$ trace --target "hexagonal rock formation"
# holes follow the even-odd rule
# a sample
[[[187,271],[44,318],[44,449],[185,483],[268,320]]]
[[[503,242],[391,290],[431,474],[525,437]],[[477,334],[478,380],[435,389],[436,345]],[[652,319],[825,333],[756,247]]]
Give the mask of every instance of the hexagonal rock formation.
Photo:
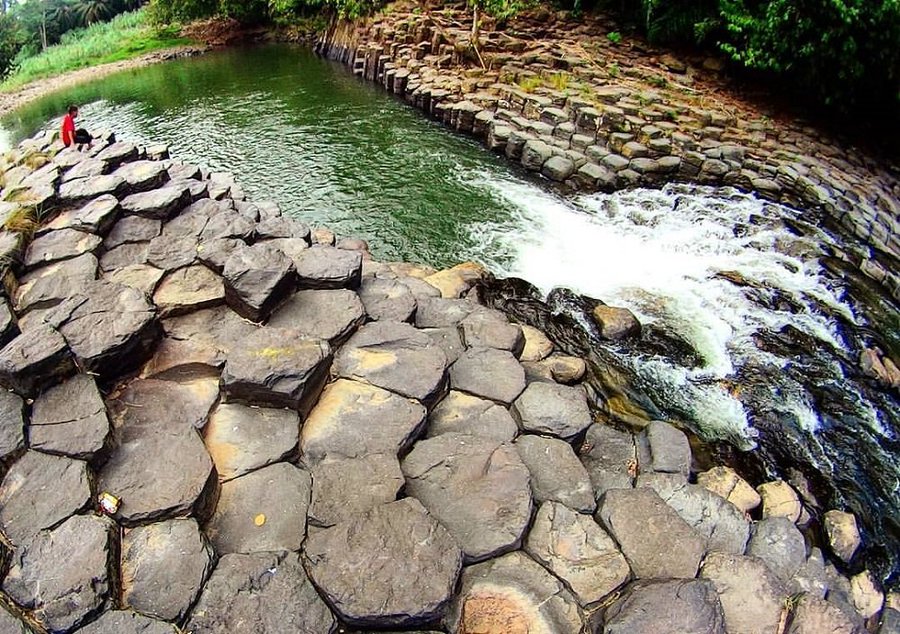
[[[415,298],[407,286],[395,280],[370,277],[366,277],[359,286],[359,296],[363,303],[367,314],[374,320],[397,321],[406,322],[411,320],[415,312],[417,304]]]
[[[225,291],[222,279],[203,265],[195,265],[179,269],[167,275],[159,285],[153,296],[154,303],[163,317],[179,315],[214,306],[223,302],[225,298]]]
[[[98,262],[95,256],[90,253],[75,258],[45,266],[23,276],[20,280],[20,284],[15,294],[15,308],[20,316],[32,309],[45,309],[59,304],[64,300],[84,289],[97,275]]]
[[[305,413],[318,397],[325,383],[331,358],[331,349],[326,341],[302,338],[296,331],[288,329],[262,328],[251,334],[243,341],[241,346],[230,354],[222,375],[223,394],[231,401],[238,401],[253,405],[290,407]]]
[[[292,262],[280,251],[262,242],[253,246],[236,249],[225,263],[223,273],[225,284],[227,302],[236,312],[253,321],[261,321],[268,317],[277,304],[281,302],[293,287],[295,272]]]
[[[121,177],[127,182],[129,191],[133,193],[142,192],[159,187],[169,180],[169,175],[166,170],[164,162],[143,160],[127,163],[115,171],[114,175]]]
[[[79,630],[79,634],[179,634],[173,624],[157,621],[130,611],[110,611],[105,613],[98,619]]]
[[[287,459],[298,451],[300,420],[296,412],[284,409],[253,408],[238,404],[220,404],[210,416],[209,421],[204,430],[204,442],[215,464],[220,480],[224,482],[243,475],[261,467]]]
[[[4,390],[0,390],[0,461],[5,461],[25,447],[23,401],[17,394]]]
[[[530,472],[532,491],[536,502],[555,501],[581,512],[593,513],[596,506],[588,473],[573,451],[572,446],[561,440],[531,435],[523,435],[516,440],[515,445],[520,457]]]
[[[152,219],[165,220],[185,207],[190,201],[190,192],[187,187],[179,185],[172,185],[159,189],[130,195],[121,202],[122,209],[126,213]],[[116,177],[123,183],[126,183],[122,177]]]
[[[106,195],[92,200],[82,207],[63,211],[45,226],[49,230],[74,229],[100,234],[106,233],[115,220],[120,208],[117,200],[114,196]]]
[[[250,555],[232,554],[223,556],[208,581],[186,627],[186,631],[196,634],[219,634],[223,632],[252,632],[256,634],[331,634],[337,629],[334,617],[309,580],[296,553],[259,553]]]
[[[396,454],[370,454],[358,458],[326,460],[315,465],[311,469],[313,479],[312,498],[309,514],[310,523],[317,526],[331,526],[377,506],[395,501],[405,482]]]
[[[268,322],[268,326],[279,328],[292,328],[312,338],[326,339],[334,346],[342,342],[365,321],[365,309],[358,295],[353,290],[340,289],[336,290],[312,290],[298,291],[273,313]]]
[[[427,435],[432,437],[447,433],[463,433],[486,437],[504,442],[513,440],[518,432],[518,427],[507,409],[502,405],[461,392],[452,390],[436,405],[429,415]]]
[[[449,533],[429,515],[418,501],[408,498],[389,504],[376,507],[361,515],[311,535],[304,549],[304,555],[310,575],[333,609],[349,624],[365,627],[409,627],[429,622],[441,617],[453,593],[462,563],[462,556]]]
[[[450,531],[465,554],[467,561],[478,561],[515,549],[520,544],[531,518],[532,502],[528,471],[512,445],[466,434],[445,434],[418,442],[403,461],[402,468],[407,481],[407,492],[418,500]]]
[[[29,433],[30,447],[49,453],[64,455],[75,458],[89,460],[105,447],[110,431],[106,408],[93,377],[85,374],[79,374],[42,394],[34,403]]]
[[[77,516],[71,518],[54,530],[40,532],[16,550],[9,573],[3,583],[3,590],[20,606],[32,613],[33,618],[42,626],[53,632],[66,632],[75,628],[103,605],[109,591],[108,564],[111,546],[111,535],[114,524],[107,519],[94,516]]]
[[[148,616],[171,621],[180,621],[194,602],[212,569],[213,563],[213,554],[194,519],[178,519],[135,528],[126,532],[122,541],[121,565],[122,573],[122,597],[123,605]]]
[[[125,244],[148,242],[159,236],[162,224],[160,220],[140,217],[141,216],[126,216],[117,221],[104,240],[104,246],[107,251]]]
[[[463,571],[461,587],[451,605],[444,622],[449,632],[478,632],[512,634],[550,633],[557,634],[580,634],[583,630],[583,617],[575,599],[560,581],[522,552],[513,552],[498,558],[468,567]]]
[[[442,350],[434,346],[428,335],[405,323],[384,321],[366,324],[352,336],[336,355],[333,372],[341,377],[362,381],[428,403],[436,399],[444,389],[445,383],[446,357]]]
[[[524,369],[510,352],[489,348],[476,348],[465,351],[453,365],[450,370],[450,388],[509,405],[525,390],[525,376]]]
[[[606,615],[603,634],[631,634],[639,632],[651,632],[655,634],[726,634],[724,615],[713,585],[707,581],[697,580],[668,580],[656,582],[639,582],[630,587],[626,595],[610,607]]]
[[[263,468],[222,484],[219,500],[214,513],[207,526],[207,533],[218,554],[260,552],[286,550],[298,551],[306,534],[306,519],[310,500],[312,483],[310,473],[286,463],[280,463]]]
[[[50,528],[86,507],[91,497],[88,466],[85,462],[29,451],[12,466],[5,476],[0,487],[0,525],[5,536],[15,544],[23,544],[41,530]],[[47,491],[52,491],[53,495],[47,495]]]
[[[510,351],[516,358],[524,351],[525,340],[521,327],[509,323],[508,318],[498,311],[481,309],[472,312],[460,322],[460,327],[466,346],[470,348],[487,347]]]
[[[584,389],[579,387],[570,387],[552,383],[534,382],[527,386],[524,391],[516,400],[511,409],[511,413],[523,429],[530,432],[557,436],[564,438],[570,438],[584,431],[592,422]]]
[[[72,229],[62,229],[45,234],[35,239],[26,250],[23,263],[26,268],[31,269],[40,265],[73,258],[95,250],[103,240],[95,235]]]
[[[362,254],[356,251],[352,251],[325,246],[315,246],[297,253],[294,260],[300,288],[315,289],[355,288],[360,285],[362,264]]]
[[[778,578],[758,558],[718,553],[710,553],[704,561],[700,574],[701,578],[712,581],[718,594],[724,613],[728,632],[774,632],[778,630],[788,592]]]
[[[74,372],[74,364],[71,352],[65,341],[58,331],[46,325],[36,325],[16,337],[0,351],[0,384],[13,389],[23,395],[29,396],[56,383],[59,379]]]
[[[301,430],[301,455],[307,464],[313,465],[327,458],[352,458],[375,454],[399,455],[409,449],[424,427],[426,411],[421,404],[383,389],[354,381],[339,379],[326,387],[321,397],[309,414]]]
[[[595,424],[588,427],[581,453],[581,459],[587,470],[594,490],[595,499],[599,500],[608,490],[618,488],[631,489],[637,467],[637,455],[633,436],[629,433],[620,431],[603,424]]]

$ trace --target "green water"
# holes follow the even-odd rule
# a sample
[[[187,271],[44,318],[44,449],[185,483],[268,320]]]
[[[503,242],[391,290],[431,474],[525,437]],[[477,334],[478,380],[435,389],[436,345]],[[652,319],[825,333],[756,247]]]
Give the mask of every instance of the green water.
[[[280,45],[227,51],[121,73],[87,85],[53,94],[0,120],[0,145],[11,146],[61,115],[69,102],[81,105],[80,125],[114,130],[120,139],[168,143],[173,157],[213,169],[233,172],[252,200],[276,200],[285,211],[315,225],[326,225],[342,235],[368,239],[378,259],[426,262],[441,267],[481,252],[482,228],[490,226],[494,235],[510,221],[514,206],[498,193],[505,183],[523,185],[504,162],[470,140],[449,133],[408,106],[351,75],[344,67],[322,60],[303,49]],[[503,261],[504,253],[493,252],[492,261]]]

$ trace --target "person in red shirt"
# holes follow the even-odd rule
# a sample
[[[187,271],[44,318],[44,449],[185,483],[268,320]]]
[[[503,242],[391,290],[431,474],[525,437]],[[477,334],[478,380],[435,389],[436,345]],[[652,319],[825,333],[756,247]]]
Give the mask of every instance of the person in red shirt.
[[[62,141],[65,146],[69,147],[75,144],[80,151],[83,145],[92,146],[92,136],[84,129],[76,129],[75,124],[75,120],[78,114],[78,106],[70,105],[67,110],[67,113],[63,119],[61,134]]]

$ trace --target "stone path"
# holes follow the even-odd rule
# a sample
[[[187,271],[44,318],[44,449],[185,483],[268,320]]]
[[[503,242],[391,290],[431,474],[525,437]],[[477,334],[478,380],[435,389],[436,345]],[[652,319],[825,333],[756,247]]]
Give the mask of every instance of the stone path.
[[[756,490],[725,466],[697,474],[687,435],[665,421],[627,432],[600,423],[581,383],[586,363],[558,352],[546,336],[478,303],[476,282],[483,271],[470,263],[442,271],[410,264],[374,262],[361,240],[341,240],[282,216],[274,205],[247,201],[234,180],[163,158],[165,151],[106,139],[89,154],[60,149],[50,136],[38,136],[6,158],[24,186],[5,180],[6,219],[0,242],[10,245],[4,284],[5,344],[0,351],[0,524],[4,556],[0,632],[320,634],[396,630],[472,634],[858,632],[883,620],[881,633],[897,632],[896,596],[885,598],[865,570],[849,579],[839,571],[863,569],[854,516],[832,510],[819,533],[815,516],[786,482],[765,483]],[[40,209],[22,202],[42,198]]]

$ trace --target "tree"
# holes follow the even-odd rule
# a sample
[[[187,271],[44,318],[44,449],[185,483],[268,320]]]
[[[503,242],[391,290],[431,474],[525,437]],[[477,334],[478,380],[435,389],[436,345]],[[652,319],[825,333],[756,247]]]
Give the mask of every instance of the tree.
[[[89,26],[95,23],[107,20],[115,15],[115,9],[112,0],[75,0],[74,9],[82,24]]]

